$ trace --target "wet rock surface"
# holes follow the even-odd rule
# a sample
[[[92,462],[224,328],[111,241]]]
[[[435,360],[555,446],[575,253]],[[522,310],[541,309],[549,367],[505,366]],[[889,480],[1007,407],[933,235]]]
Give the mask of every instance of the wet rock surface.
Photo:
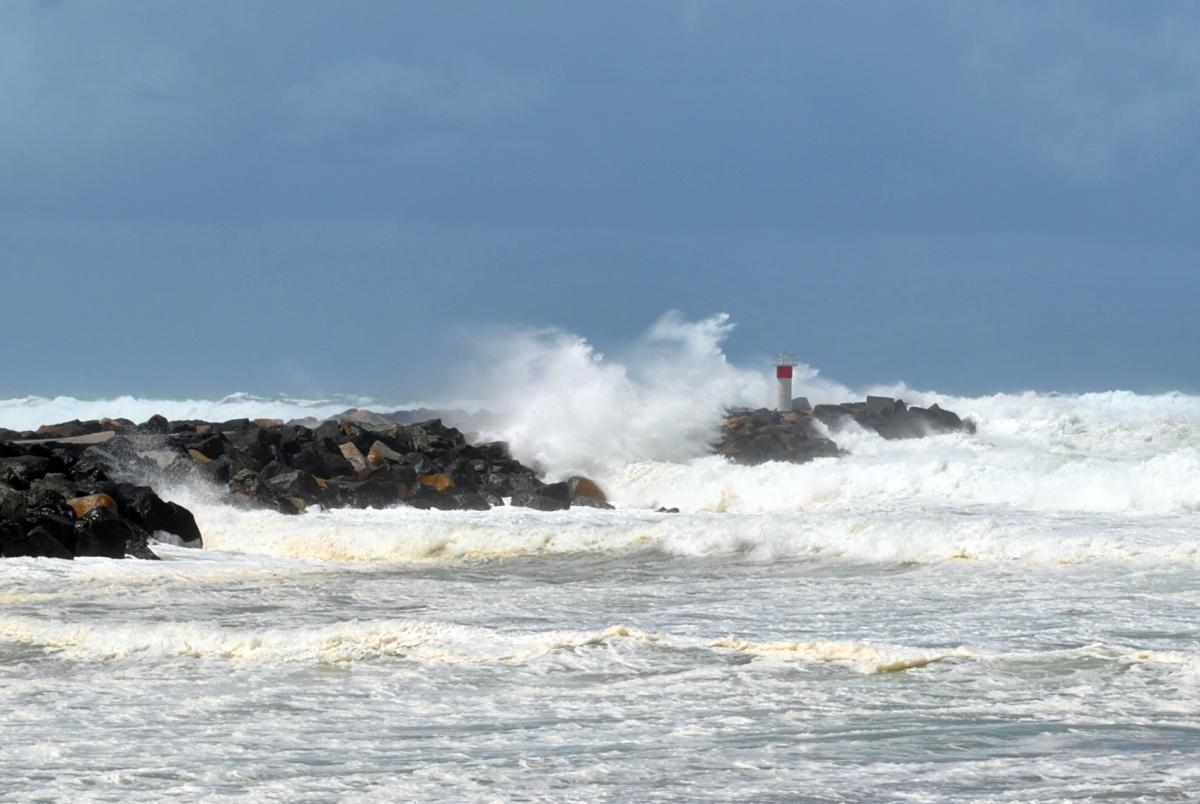
[[[714,451],[739,464],[754,465],[770,461],[804,463],[819,457],[837,457],[842,454],[836,443],[820,434],[811,417],[800,413],[786,413],[764,409],[738,409],[730,412],[725,421],[721,438]]]
[[[69,422],[15,435],[18,440],[0,446],[7,451],[0,465],[0,483],[21,494],[37,485],[60,498],[80,525],[68,550],[83,549],[89,554],[115,554],[118,527],[97,509],[112,512],[131,527],[127,553],[142,553],[138,536],[164,530],[186,543],[200,543],[200,533],[189,511],[157,497],[150,488],[129,482],[132,477],[210,483],[222,488],[231,504],[292,514],[319,508],[384,508],[396,506],[443,510],[488,510],[510,498],[513,505],[542,510],[566,510],[573,505],[610,508],[602,490],[588,478],[576,477],[567,482],[546,483],[535,469],[517,462],[503,442],[473,443],[461,431],[436,418],[401,424],[395,419],[411,417],[354,410],[328,420],[284,423],[277,420],[169,421],[158,415],[139,425],[124,421]],[[11,529],[28,543],[28,530],[23,521]],[[35,550],[13,543],[13,550]]]
[[[907,406],[903,400],[896,400],[886,397],[867,397],[867,401],[834,405],[816,405],[811,415],[833,430],[840,429],[852,421],[865,429],[872,430],[887,439],[904,439],[956,432],[974,433],[975,429],[974,423],[934,404],[927,408]]]
[[[907,406],[904,401],[883,397],[868,397],[866,401],[839,404],[799,405],[791,413],[764,409],[735,409],[729,411],[714,451],[737,463],[751,465],[772,461],[803,463],[819,458],[835,458],[845,454],[829,436],[854,425],[876,432],[885,439],[903,439],[957,432],[974,433],[974,423],[936,405],[925,408]]]
[[[168,534],[179,543],[200,547],[203,541],[192,514],[180,505],[162,500],[151,488],[120,480],[132,464],[94,445],[51,442],[28,444],[0,442],[0,557],[28,556],[67,559],[83,556],[157,558],[150,546],[157,536]],[[98,432],[69,423],[58,429],[43,428],[37,436],[70,439]]]

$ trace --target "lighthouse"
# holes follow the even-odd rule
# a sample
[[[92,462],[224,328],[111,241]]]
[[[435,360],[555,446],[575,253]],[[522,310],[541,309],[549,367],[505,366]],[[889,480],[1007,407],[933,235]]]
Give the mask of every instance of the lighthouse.
[[[792,409],[792,385],[795,357],[789,353],[784,352],[777,355],[775,361],[775,367],[777,383],[777,391],[776,410],[789,413]]]

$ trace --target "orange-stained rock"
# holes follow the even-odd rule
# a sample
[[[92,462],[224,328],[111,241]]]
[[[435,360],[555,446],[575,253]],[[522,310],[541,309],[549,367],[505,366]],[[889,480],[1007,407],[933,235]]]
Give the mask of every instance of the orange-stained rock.
[[[81,519],[94,509],[103,507],[117,512],[117,504],[113,498],[106,494],[95,494],[72,499],[67,501],[74,511],[76,518]]]
[[[419,476],[418,480],[423,485],[434,489],[439,492],[444,492],[453,487],[453,482],[450,476],[444,473],[434,473]]]
[[[282,419],[266,418],[253,419],[253,423],[258,426],[264,428],[280,426],[284,423]]]
[[[375,441],[368,451],[367,460],[372,466],[376,467],[380,466],[389,461],[394,462],[399,462],[403,460],[403,456],[380,441]]]
[[[577,476],[569,479],[568,484],[571,497],[583,497],[595,500],[599,502],[606,503],[607,499],[604,493],[595,482],[585,477]]]
[[[210,458],[199,451],[198,450],[189,448],[187,451],[190,458],[195,462],[199,464],[206,464],[211,463],[213,459]]]
[[[360,479],[364,478],[371,471],[366,459],[358,448],[351,442],[347,442],[338,446],[341,453],[352,466]]]

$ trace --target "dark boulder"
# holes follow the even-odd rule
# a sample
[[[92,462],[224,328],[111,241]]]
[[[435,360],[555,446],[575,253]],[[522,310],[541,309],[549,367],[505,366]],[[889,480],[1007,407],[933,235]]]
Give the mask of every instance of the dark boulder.
[[[913,407],[907,410],[908,414],[921,420],[929,432],[939,433],[960,432],[974,433],[976,428],[973,420],[963,420],[956,413],[943,409],[936,403],[927,408]]]
[[[223,454],[229,457],[231,464],[238,468],[247,468],[257,470],[273,460],[279,459],[281,455],[279,448],[280,433],[251,425],[242,429],[224,432],[225,446]]]
[[[455,428],[445,426],[440,419],[433,419],[428,421],[408,425],[405,429],[415,451],[426,453],[455,453],[462,449],[466,446],[466,440],[462,433]]]
[[[193,515],[189,510],[172,502],[163,501],[151,488],[125,483],[117,485],[115,497],[121,514],[139,524],[150,533],[165,532],[178,537],[185,545],[198,547],[202,546],[202,537]]]
[[[25,454],[12,457],[0,458],[0,481],[20,490],[28,489],[33,481],[41,478],[49,472],[60,472],[65,468],[62,461],[39,455],[31,454]]]
[[[955,413],[942,409],[936,403],[928,408],[910,407],[902,400],[872,396],[864,403],[848,403],[837,405],[817,405],[812,414],[830,428],[839,429],[851,421],[888,439],[908,439],[955,432],[973,433],[976,429],[972,421],[964,421]]]
[[[64,500],[81,496],[87,493],[88,489],[77,481],[65,474],[59,473],[49,473],[41,478],[32,482],[29,489],[30,493],[53,492]]]
[[[329,507],[352,508],[373,508],[380,509],[393,507],[401,503],[404,487],[385,477],[377,477],[359,481],[339,478],[329,480],[324,491],[324,497]]]
[[[223,456],[215,460],[195,461],[194,468],[201,477],[205,477],[214,484],[223,485],[228,483],[234,473],[233,464],[227,456]]]
[[[227,442],[223,434],[219,433],[190,433],[182,435],[178,434],[169,439],[169,443],[190,453],[195,452],[210,460],[215,460],[224,454]]]
[[[785,413],[763,409],[753,410],[732,410],[726,420],[716,451],[737,463],[751,465],[772,461],[803,463],[822,457],[836,457],[842,454],[834,442],[820,435],[810,416],[803,413]]]
[[[322,496],[323,489],[321,485],[313,475],[299,470],[287,470],[272,472],[267,471],[279,464],[273,464],[265,468],[261,476],[265,481],[277,494],[287,497],[297,497],[303,499],[307,502],[319,502]]]
[[[614,508],[608,502],[605,494],[595,482],[588,478],[580,476],[575,476],[568,479],[567,484],[569,492],[569,500],[572,507],[579,506],[607,509]]]
[[[488,499],[483,495],[476,492],[460,492],[452,495],[454,506],[456,510],[489,510],[492,506]]]
[[[27,499],[25,494],[9,485],[0,483],[0,522],[24,522],[27,511]]]
[[[328,439],[320,439],[302,445],[289,462],[292,467],[325,479],[342,477],[357,478],[357,470],[343,455],[335,443]]]
[[[450,478],[455,488],[461,490],[477,490],[481,484],[481,472],[487,473],[487,466],[486,462],[460,458],[452,462],[446,469],[446,473]]]
[[[508,497],[524,493],[539,494],[545,484],[539,480],[534,472],[523,467],[515,471],[507,471],[490,465],[488,473],[481,478],[480,486],[482,491],[502,497]]]
[[[104,507],[97,507],[80,520],[75,523],[75,556],[95,556],[120,559],[125,557],[129,543],[138,540],[139,535],[129,523],[112,510]]]
[[[545,496],[541,494],[523,492],[512,495],[510,504],[515,507],[529,508],[541,511],[550,511],[565,510],[571,507],[569,501],[559,498]]]
[[[36,437],[48,439],[63,438],[72,438],[102,432],[105,428],[100,422],[95,420],[84,422],[77,420],[51,425],[42,425],[36,432]]]
[[[284,461],[290,461],[291,457],[295,455],[304,444],[310,443],[313,439],[313,431],[305,426],[290,424],[278,428],[279,440],[278,447]]]
[[[165,434],[169,432],[170,428],[170,423],[165,417],[160,414],[154,414],[149,419],[138,426],[138,430],[145,433],[156,434]]]
[[[416,451],[405,455],[405,462],[415,474],[419,475],[432,474],[440,472],[442,466],[432,458]]]
[[[463,457],[481,459],[491,464],[513,462],[508,443],[498,441],[464,446],[460,453]]]
[[[145,464],[139,461],[131,452],[119,456],[112,451],[93,446],[86,449],[75,461],[70,468],[70,476],[78,483],[90,484],[108,481],[111,475],[118,474],[125,469],[146,468]]]
[[[258,472],[251,469],[240,469],[230,479],[227,486],[235,501],[246,506],[264,508],[291,515],[301,513],[306,509],[306,503],[302,498],[285,496],[276,491],[272,486],[261,478]]]
[[[571,496],[571,491],[569,482],[564,481],[550,484],[544,484],[538,493],[541,496],[567,504],[569,507]]]
[[[0,553],[7,555],[38,555],[58,557],[89,556],[157,558],[148,546],[153,531],[173,532],[183,540],[199,544],[199,532],[189,511],[179,506],[162,500],[147,487],[109,481],[108,472],[119,473],[147,470],[138,460],[132,444],[125,436],[117,436],[107,445],[113,452],[76,444],[16,444],[5,447],[10,453],[3,458],[8,483],[0,483]]]
[[[41,557],[61,559],[73,559],[71,548],[59,541],[46,527],[36,526],[26,531],[17,529],[10,532],[0,531],[0,556],[7,558],[14,557]]]
[[[31,491],[27,499],[26,524],[30,527],[40,527],[52,535],[71,552],[75,551],[75,524],[76,518],[73,510],[65,500],[55,492],[45,491]]]
[[[456,494],[439,491],[434,487],[418,483],[404,499],[404,503],[409,506],[420,509],[457,510],[458,502],[455,498]]]

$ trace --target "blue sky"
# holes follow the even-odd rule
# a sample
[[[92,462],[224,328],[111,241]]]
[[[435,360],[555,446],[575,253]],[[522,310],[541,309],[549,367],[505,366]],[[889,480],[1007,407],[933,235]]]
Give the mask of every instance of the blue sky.
[[[896,381],[953,392],[1038,389],[1200,390],[1197,188],[1200,184],[1200,12],[1183,3],[744,2],[512,3],[58,2],[0,3],[0,288],[0,395],[339,393],[418,397],[439,386],[464,358],[462,333],[481,323],[557,324],[616,350],[669,308],[700,318],[724,310],[738,323],[728,353],[745,362],[785,347],[849,385]]]

